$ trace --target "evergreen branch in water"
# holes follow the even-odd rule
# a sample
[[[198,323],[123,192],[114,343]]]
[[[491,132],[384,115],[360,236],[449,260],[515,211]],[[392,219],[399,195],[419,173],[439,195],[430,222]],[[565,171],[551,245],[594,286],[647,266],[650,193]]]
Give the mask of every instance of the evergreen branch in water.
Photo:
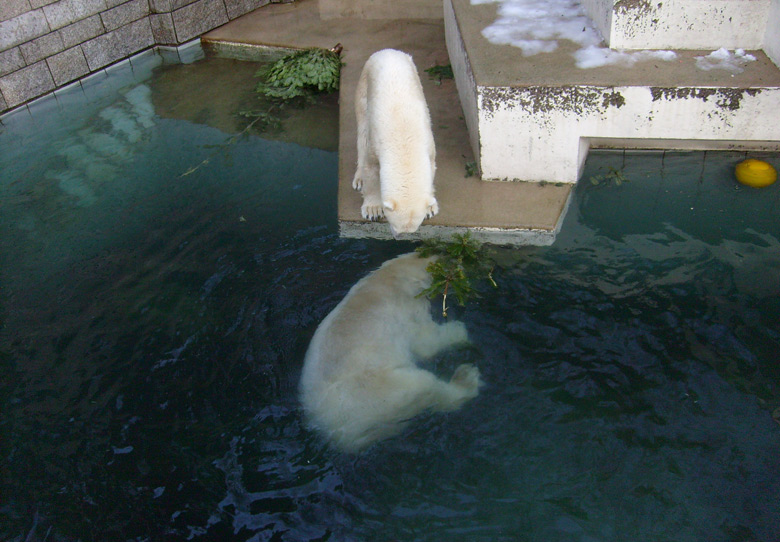
[[[189,168],[187,171],[179,175],[179,178],[183,178],[192,174],[199,170],[203,166],[207,165],[216,154],[223,151],[228,147],[233,144],[246,135],[255,124],[263,120],[261,117],[257,117],[243,129],[238,133],[230,137],[222,144],[212,146],[213,150],[208,157],[203,160],[198,164]]]
[[[454,295],[459,305],[463,306],[468,298],[479,295],[472,285],[473,281],[486,280],[494,287],[498,287],[492,277],[494,266],[493,262],[484,252],[480,243],[471,238],[470,232],[463,234],[455,234],[450,242],[434,239],[427,240],[416,250],[421,257],[437,256],[436,260],[430,263],[426,268],[432,278],[431,285],[420,293],[417,297],[424,296],[431,300],[442,295],[442,315],[447,318],[447,299],[448,295]]]

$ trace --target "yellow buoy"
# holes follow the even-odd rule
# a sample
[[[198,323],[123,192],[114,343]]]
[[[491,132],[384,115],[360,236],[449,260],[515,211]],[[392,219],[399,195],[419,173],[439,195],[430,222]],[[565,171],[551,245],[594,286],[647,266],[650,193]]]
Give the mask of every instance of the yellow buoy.
[[[736,165],[735,174],[738,181],[742,184],[756,188],[762,188],[770,185],[776,181],[777,177],[777,172],[771,164],[760,160],[752,159],[747,159]]]

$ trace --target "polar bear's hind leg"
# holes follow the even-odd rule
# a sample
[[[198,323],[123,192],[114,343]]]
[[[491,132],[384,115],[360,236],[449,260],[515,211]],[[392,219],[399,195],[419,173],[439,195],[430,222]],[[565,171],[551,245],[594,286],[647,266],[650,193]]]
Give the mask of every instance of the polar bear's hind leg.
[[[440,379],[429,371],[418,368],[401,368],[394,370],[392,387],[387,390],[386,404],[395,406],[392,411],[397,420],[407,420],[429,409],[436,411],[450,411],[457,410],[467,401],[477,396],[479,391],[480,381],[478,368],[470,364],[464,364],[458,367],[449,382]]]
[[[367,114],[368,101],[367,90],[367,74],[364,69],[359,79],[356,91],[355,109],[357,124],[357,166],[352,185],[355,190],[362,191],[367,164],[368,152],[370,147]]]
[[[379,160],[372,146],[370,128],[368,120],[368,84],[367,70],[363,69],[357,87],[355,108],[357,123],[357,166],[352,184],[353,188],[360,191],[363,196],[363,202],[361,206],[361,216],[365,219],[374,221],[384,216],[384,212],[381,199],[381,193]]]

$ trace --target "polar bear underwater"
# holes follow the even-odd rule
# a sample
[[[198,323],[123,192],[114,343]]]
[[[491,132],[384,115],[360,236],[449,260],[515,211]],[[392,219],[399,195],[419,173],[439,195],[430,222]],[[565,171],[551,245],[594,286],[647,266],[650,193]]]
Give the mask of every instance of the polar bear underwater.
[[[387,219],[393,236],[415,232],[425,218],[430,218],[438,213],[439,207],[434,195],[435,149],[429,112],[417,71],[411,56],[393,49],[384,49],[371,55],[365,64],[358,82],[355,99],[355,109],[357,120],[357,167],[352,186],[363,194],[361,213],[364,219],[377,220],[383,216]]]
[[[300,384],[301,401],[307,425],[321,433],[338,449],[348,452],[356,452],[377,441],[400,433],[410,419],[426,410],[451,411],[458,409],[464,402],[477,396],[480,385],[480,373],[474,364],[461,364],[448,382],[417,366],[416,360],[428,358],[448,347],[468,343],[467,329],[462,322],[435,323],[431,317],[429,301],[418,294],[432,282],[426,268],[433,258],[421,258],[414,252],[392,259],[354,285],[345,297],[319,325],[306,352]]]

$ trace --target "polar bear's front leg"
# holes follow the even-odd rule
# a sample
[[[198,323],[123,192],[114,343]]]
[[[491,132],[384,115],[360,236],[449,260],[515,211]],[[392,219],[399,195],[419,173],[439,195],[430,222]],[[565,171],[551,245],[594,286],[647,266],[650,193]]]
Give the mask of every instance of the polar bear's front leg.
[[[439,208],[437,200],[433,196],[428,203],[426,214],[426,218],[433,218],[439,212]]]
[[[363,195],[363,203],[361,207],[361,214],[365,219],[372,220],[377,220],[384,216],[384,211],[381,196],[381,189],[379,175],[379,163],[369,155],[364,168],[359,171],[362,180],[361,187],[361,192]]]
[[[469,343],[468,334],[465,324],[459,321],[437,324],[431,320],[427,322],[420,324],[412,340],[411,346],[414,354],[422,358],[429,358],[449,347]]]
[[[374,221],[378,220],[384,216],[383,208],[379,199],[375,198],[364,197],[364,202],[361,207],[361,214],[364,219]]]
[[[370,150],[368,116],[368,93],[367,70],[364,68],[359,79],[356,89],[355,100],[355,108],[357,127],[357,166],[352,185],[354,189],[362,192],[364,184],[366,179],[366,175],[371,173],[369,168]]]
[[[379,190],[373,191],[369,190],[369,183],[363,183],[363,203],[361,207],[361,214],[363,218],[374,221],[379,219],[384,216],[384,211]]]

